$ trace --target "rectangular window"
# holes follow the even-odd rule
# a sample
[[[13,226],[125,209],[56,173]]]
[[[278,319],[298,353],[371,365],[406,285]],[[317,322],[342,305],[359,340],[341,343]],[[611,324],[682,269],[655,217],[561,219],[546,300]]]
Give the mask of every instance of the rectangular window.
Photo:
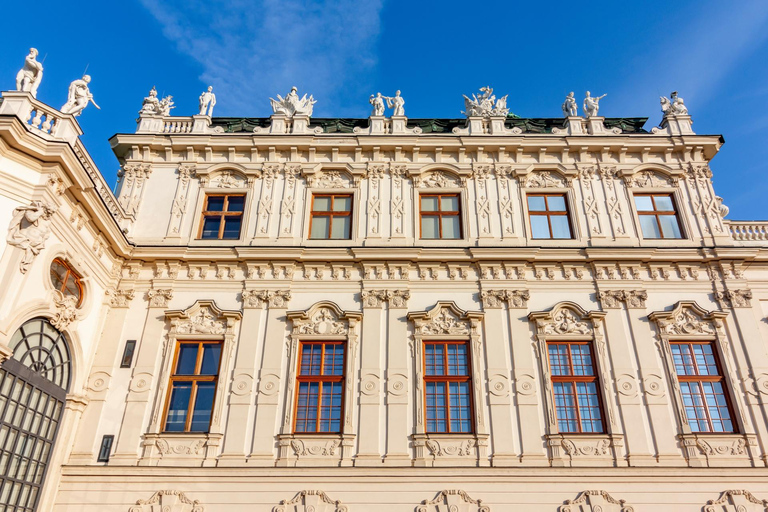
[[[199,238],[207,240],[236,240],[240,238],[245,201],[245,195],[210,194],[206,196],[203,211]]]
[[[120,368],[130,368],[131,366],[136,344],[136,340],[127,340],[124,348],[124,352],[121,361]]]
[[[296,411],[294,433],[340,433],[343,412],[344,386],[345,346],[343,341],[323,341],[321,342],[301,342],[297,380]]]
[[[600,433],[604,432],[598,379],[595,373],[591,342],[581,342],[560,341],[547,343],[555,409],[559,433]]]
[[[421,239],[458,239],[462,238],[462,234],[460,216],[460,198],[459,194],[421,194],[419,199],[420,203]]]
[[[467,341],[424,341],[424,375],[426,426],[426,433],[469,433],[473,432],[469,345]]]
[[[164,432],[208,432],[210,424],[219,370],[222,343],[211,341],[178,341],[167,404]]]
[[[672,194],[636,194],[634,198],[641,227],[643,237],[649,239],[677,239],[682,238],[681,227],[672,196]]]
[[[310,224],[310,239],[351,239],[352,207],[352,196],[348,194],[315,194],[313,197]]]
[[[693,432],[703,432],[734,433],[735,429],[733,424],[731,410],[722,372],[712,342],[685,342],[670,342],[670,346],[683,400],[683,404],[688,421]]]
[[[111,450],[113,443],[114,439],[114,435],[104,435],[101,444],[99,452],[97,459],[97,462],[108,462],[110,457]]]
[[[528,209],[531,231],[531,235],[533,239],[571,239],[573,238],[565,194],[529,194],[527,197]]]

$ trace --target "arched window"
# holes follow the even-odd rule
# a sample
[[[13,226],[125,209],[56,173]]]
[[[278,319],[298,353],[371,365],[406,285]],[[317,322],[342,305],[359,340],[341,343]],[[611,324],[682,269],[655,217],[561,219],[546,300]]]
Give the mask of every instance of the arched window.
[[[57,258],[52,262],[50,269],[50,276],[53,287],[64,295],[76,297],[78,307],[82,303],[83,289],[80,275],[73,270],[64,260]]]
[[[53,450],[71,379],[70,352],[65,338],[46,319],[37,318],[28,321],[19,328],[11,339],[10,346],[14,355],[0,366],[0,407],[3,412],[0,423],[0,460],[8,462],[0,470],[0,510],[35,511]]]

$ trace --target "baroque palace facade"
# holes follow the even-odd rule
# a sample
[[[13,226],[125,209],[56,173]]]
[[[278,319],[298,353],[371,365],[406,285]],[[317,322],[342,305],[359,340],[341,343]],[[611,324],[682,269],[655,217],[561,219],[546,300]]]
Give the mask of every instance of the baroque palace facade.
[[[768,222],[732,222],[712,186],[710,164],[724,142],[718,135],[696,135],[677,95],[667,101],[661,127],[645,130],[643,118],[605,119],[588,103],[586,118],[567,105],[562,119],[520,119],[488,90],[466,102],[467,119],[406,119],[401,98],[372,98],[375,113],[368,119],[312,119],[313,99],[291,94],[272,103],[276,114],[260,119],[211,117],[212,95],[201,97],[201,116],[165,116],[154,93],[145,99],[136,133],[115,135],[111,141],[122,168],[114,195],[82,145],[75,115],[49,107],[25,91],[3,93],[0,108],[0,225],[9,227],[0,244],[0,505],[5,511],[237,512],[493,512],[768,511]],[[382,99],[394,104],[394,116],[384,117]],[[74,88],[74,106],[89,81]]]

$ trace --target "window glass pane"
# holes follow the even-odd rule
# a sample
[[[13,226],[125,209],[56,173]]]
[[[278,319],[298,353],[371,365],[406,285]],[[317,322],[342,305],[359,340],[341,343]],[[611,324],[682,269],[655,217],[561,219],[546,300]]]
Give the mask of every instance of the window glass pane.
[[[561,215],[554,215],[550,216],[550,220],[554,239],[571,239],[572,237],[568,220],[567,216]]]
[[[426,428],[427,432],[432,433],[448,432],[446,404],[446,386],[444,382],[427,382],[425,385],[426,411]]]
[[[529,211],[546,211],[546,204],[544,196],[528,196],[527,201],[528,199],[528,207]]]
[[[64,279],[66,277],[67,269],[57,261],[54,261],[51,266],[50,270],[52,283],[55,289],[60,290],[63,285]]]
[[[653,211],[653,204],[650,196],[635,195],[637,196],[634,196],[636,207],[638,211]]]
[[[174,383],[169,404],[165,430],[168,431],[184,431],[192,384],[188,382],[177,382]]]
[[[224,210],[224,206],[225,198],[224,196],[208,196],[207,205],[206,210],[210,212],[219,212]]]
[[[581,420],[581,431],[588,433],[598,433],[602,432],[602,422],[598,396],[595,382],[576,382],[578,401],[579,413]]]
[[[333,210],[337,212],[341,212],[350,211],[351,203],[351,196],[335,196],[333,202]]]
[[[340,376],[343,375],[344,351],[344,346],[340,344],[325,344],[325,356],[323,368],[323,375],[336,375]]]
[[[302,357],[300,367],[300,375],[320,375],[321,370],[322,350],[322,344],[318,343],[304,343],[302,346]]]
[[[667,195],[662,195],[658,196],[654,196],[655,203],[657,211],[674,211],[674,207],[672,197]]]
[[[240,212],[244,211],[244,204],[245,196],[228,196],[228,206],[227,211],[232,212]]]
[[[195,432],[206,432],[209,430],[211,415],[215,392],[215,382],[198,382],[197,389],[196,398],[192,414],[192,420],[190,426],[190,431]]]
[[[573,383],[567,382],[554,382],[553,387],[554,401],[559,432],[578,432],[579,428],[576,419],[576,404],[574,394]]]
[[[530,217],[532,236],[532,238],[537,239],[547,239],[551,238],[548,225],[547,216],[541,215],[532,215]]]
[[[330,211],[331,207],[331,196],[314,196],[314,202],[313,207],[314,211]]]
[[[430,212],[438,211],[438,196],[421,196],[421,211]]]
[[[458,196],[441,196],[440,207],[441,211],[458,211],[459,207],[458,200]]]
[[[202,239],[218,239],[218,236],[221,219],[220,217],[216,217],[206,216],[204,220],[201,236]]]
[[[299,390],[297,400],[296,421],[295,432],[313,432],[316,430],[317,410],[319,391],[319,383],[313,383],[303,382],[299,384]]]
[[[343,216],[339,217],[333,217],[332,222],[331,239],[349,239],[350,237],[351,216]]]
[[[656,216],[652,215],[640,215],[639,218],[641,226],[642,233],[644,238],[654,239],[657,238],[661,238],[661,234],[656,220]]]
[[[460,238],[460,221],[458,215],[451,215],[447,216],[442,216],[442,239],[456,239]]]
[[[435,239],[439,238],[439,217],[435,216],[421,216],[421,239]]]
[[[444,375],[445,371],[444,364],[444,354],[445,346],[442,344],[429,343],[424,345],[425,355],[425,367],[426,375],[431,376],[435,376]]]
[[[325,216],[313,216],[311,223],[311,228],[310,239],[327,239],[328,235],[330,218]]]
[[[176,375],[191,375],[195,374],[198,349],[198,344],[183,343],[179,345],[179,353],[176,371]]]
[[[682,238],[676,215],[672,215],[659,215],[658,218],[661,225],[662,233],[664,238]]]
[[[242,219],[242,217],[238,216],[226,216],[225,219],[225,224],[222,239],[240,239],[240,234]]]
[[[468,365],[466,345],[462,344],[447,344],[448,368],[448,375],[459,376],[468,375]]]
[[[469,382],[453,382],[449,384],[450,406],[450,432],[471,432],[472,429],[470,419],[470,407]]]
[[[565,198],[563,195],[557,195],[553,196],[547,196],[547,202],[549,211],[566,211],[566,207]]]
[[[200,375],[216,375],[218,374],[221,345],[217,343],[208,343],[203,345],[203,357],[201,366]]]
[[[80,295],[80,291],[75,277],[71,274],[68,280],[67,278],[66,286],[64,292],[65,295],[73,296],[79,299]]]

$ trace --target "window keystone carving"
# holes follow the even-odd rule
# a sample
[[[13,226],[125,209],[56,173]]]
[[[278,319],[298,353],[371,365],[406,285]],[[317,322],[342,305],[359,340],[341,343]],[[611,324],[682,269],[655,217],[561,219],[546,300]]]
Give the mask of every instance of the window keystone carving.
[[[609,512],[634,512],[634,508],[626,503],[623,499],[617,500],[605,491],[599,490],[587,490],[582,492],[573,500],[566,500],[564,504],[559,508],[559,512],[580,512],[585,509],[594,511]],[[588,508],[581,506],[585,504]]]
[[[439,492],[435,498],[431,500],[423,500],[421,505],[416,507],[415,512],[441,512],[445,510],[452,512],[461,510],[463,512],[490,512],[490,507],[482,504],[482,500],[471,498],[468,493],[462,490],[451,489]]]
[[[128,512],[153,512],[157,510],[179,512],[204,512],[204,507],[200,504],[199,500],[193,500],[186,496],[184,492],[176,490],[161,490],[154,493],[149,499],[145,500],[140,499],[136,501],[136,505],[130,508]]]
[[[342,504],[341,500],[333,500],[327,494],[320,490],[303,490],[290,500],[281,500],[280,504],[272,508],[273,512],[348,512],[347,506]]]
[[[704,512],[764,512],[768,511],[768,500],[760,500],[746,490],[725,490],[717,500],[708,500],[707,504],[704,508]]]
[[[628,188],[657,188],[672,187],[677,184],[677,179],[669,177],[666,175],[660,172],[649,170],[645,170],[631,175],[627,175],[623,176],[624,182]]]
[[[529,314],[529,319],[536,322],[537,329],[540,335],[592,335],[595,330],[599,328],[599,322],[606,314],[602,312],[586,312],[577,304],[569,302],[561,302],[548,312],[537,312]]]

